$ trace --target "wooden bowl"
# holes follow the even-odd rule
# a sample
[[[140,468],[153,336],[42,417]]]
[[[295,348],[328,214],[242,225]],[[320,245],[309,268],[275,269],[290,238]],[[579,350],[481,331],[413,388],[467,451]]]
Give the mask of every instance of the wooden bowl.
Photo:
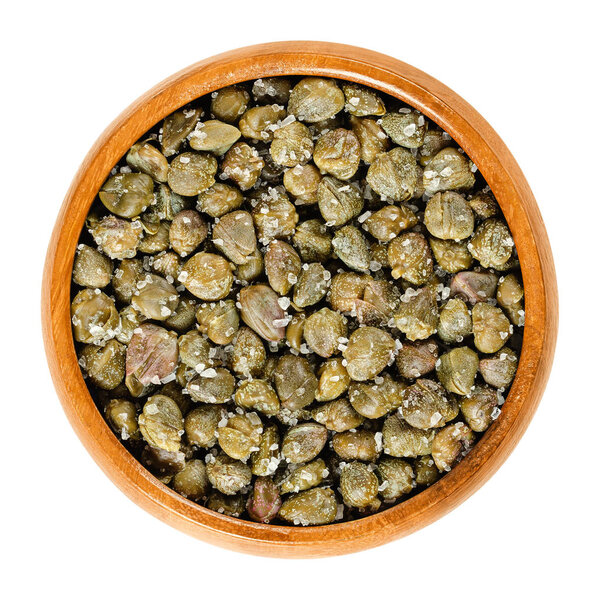
[[[504,462],[528,426],[541,397],[549,374],[556,342],[558,306],[556,280],[549,242],[535,199],[516,161],[493,129],[470,105],[440,82],[407,64],[375,52],[351,46],[319,42],[279,42],[237,49],[199,62],[168,78],[138,99],[107,128],[89,152],[74,179],[61,208],[47,253],[42,293],[43,329],[47,356],[55,387],[71,424],[90,454],[112,481],[136,503],[166,523],[208,542],[247,553],[284,557],[314,557],[349,553],[376,546],[418,530],[449,512],[479,488]],[[327,76],[361,83],[391,95],[418,109],[450,134],[475,163],[490,186],[503,211],[514,238],[521,263],[527,311],[519,369],[501,414],[465,459],[437,483],[404,502],[374,515],[351,522],[308,528],[258,524],[225,516],[190,502],[159,482],[134,458],[111,431],[90,396],[77,362],[70,322],[70,291],[72,266],[77,243],[90,206],[111,169],[139,137],[173,111],[195,99],[227,85],[262,77],[282,75]]]

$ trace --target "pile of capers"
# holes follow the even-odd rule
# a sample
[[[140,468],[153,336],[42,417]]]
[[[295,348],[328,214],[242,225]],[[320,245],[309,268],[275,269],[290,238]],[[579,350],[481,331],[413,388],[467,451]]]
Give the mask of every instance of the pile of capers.
[[[293,78],[277,77],[243,83],[215,91],[172,114],[136,142],[106,179],[88,216],[73,265],[72,324],[81,369],[99,409],[123,444],[161,481],[186,498],[221,513],[267,523],[315,525],[355,519],[392,506],[431,485],[460,461],[501,414],[500,408],[516,373],[524,323],[524,296],[515,244],[496,200],[472,161],[450,136],[416,110],[381,92],[352,83],[317,77]]]

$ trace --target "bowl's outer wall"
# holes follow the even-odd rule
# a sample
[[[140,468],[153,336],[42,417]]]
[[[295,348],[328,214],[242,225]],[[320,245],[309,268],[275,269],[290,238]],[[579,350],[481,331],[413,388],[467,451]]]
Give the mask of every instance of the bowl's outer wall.
[[[528,425],[543,393],[553,359],[558,323],[558,302],[555,272],[548,238],[535,199],[516,161],[493,129],[468,103],[438,81],[411,66],[385,55],[351,46],[328,43],[299,41],[263,44],[231,51],[199,62],[165,80],[132,104],[107,128],[89,152],[74,179],[62,205],[48,249],[42,291],[43,333],[49,366],[59,398],[76,433],[99,466],[132,500],[165,522],[200,539],[235,550],[262,555],[288,557],[314,557],[347,553],[369,548],[413,532],[446,514],[477,490],[507,458]],[[279,75],[314,75],[334,77],[361,83],[395,96],[421,111],[448,132],[474,161],[496,196],[514,237],[521,264],[527,309],[523,345],[518,371],[502,413],[466,458],[440,481],[405,502],[377,514],[353,522],[307,528],[262,525],[220,515],[187,500],[160,483],[137,462],[111,432],[89,394],[77,362],[70,323],[70,287],[73,258],[84,221],[97,192],[115,164],[141,135],[174,110],[201,96],[228,85],[252,79]]]

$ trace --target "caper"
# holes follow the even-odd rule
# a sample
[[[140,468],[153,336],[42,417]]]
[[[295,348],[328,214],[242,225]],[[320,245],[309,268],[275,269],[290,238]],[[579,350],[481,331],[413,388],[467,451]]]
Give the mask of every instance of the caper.
[[[414,427],[409,424],[397,414],[393,414],[386,418],[382,429],[383,439],[383,448],[385,453],[391,456],[398,457],[415,457],[430,453],[435,431],[431,429],[425,429]]]
[[[201,405],[188,413],[185,417],[184,424],[184,428],[188,442],[198,447],[205,448],[211,447],[218,441],[216,436],[218,424],[226,415],[226,411],[221,406],[207,405]]]
[[[166,157],[170,157],[178,151],[180,146],[187,137],[193,130],[202,115],[201,109],[184,109],[171,114],[166,117],[163,123],[161,144],[163,153]]]
[[[396,358],[396,364],[399,374],[403,377],[409,379],[414,379],[428,374],[435,369],[436,362],[438,358],[438,348],[436,343],[431,340],[409,343],[404,343],[397,353]]]
[[[283,439],[281,450],[283,456],[291,463],[304,463],[313,460],[322,450],[327,440],[327,430],[323,425],[316,423],[303,423],[289,429]]]
[[[390,265],[392,268],[391,274],[395,279],[402,278],[412,284],[417,285],[422,285],[427,282],[433,273],[433,262],[430,248],[424,236],[418,233],[411,232],[402,234],[391,241],[388,247],[388,257]]]
[[[340,486],[341,492],[344,502],[347,506],[359,508],[367,508],[376,498],[378,493],[379,483],[375,474],[365,465],[359,462],[352,462],[344,467],[341,472],[340,479]]]
[[[470,428],[462,422],[460,422],[446,426],[437,433],[434,439],[432,447],[432,456],[439,471],[448,471],[468,453],[474,442],[474,435]]]
[[[225,298],[229,293],[233,284],[233,265],[222,257],[208,252],[199,252],[191,257],[184,265],[179,275],[178,279],[186,288],[191,293],[202,300],[219,300]]]
[[[377,473],[381,482],[379,488],[379,492],[382,498],[386,501],[393,501],[402,496],[411,493],[415,483],[414,479],[415,475],[412,467],[408,462],[398,458],[389,458],[387,457],[380,460],[377,466]]]
[[[323,135],[319,138],[314,150],[313,160],[322,173],[330,174],[340,180],[349,180],[356,172],[360,162],[360,145],[358,139],[353,131],[341,128],[338,128]]]
[[[348,400],[344,398],[324,403],[312,410],[312,418],[318,423],[322,424],[328,429],[337,432],[343,432],[360,426],[364,421],[364,417],[356,412]]]
[[[106,208],[114,214],[121,217],[130,218],[140,215],[154,200],[152,178],[144,173],[122,173],[113,176],[105,183],[99,193],[99,198]]]
[[[462,414],[470,428],[475,432],[481,432],[486,431],[497,414],[498,397],[496,391],[487,386],[475,386],[473,390],[466,396],[460,400],[460,409]]]
[[[314,123],[332,117],[344,108],[345,100],[344,94],[333,80],[316,77],[306,77],[294,86],[290,93],[288,111],[298,119],[310,123]]]
[[[83,287],[96,288],[102,289],[110,283],[112,276],[112,262],[109,258],[90,246],[81,243],[77,250],[73,266],[73,282]]]
[[[225,495],[235,495],[251,483],[252,474],[250,467],[243,462],[234,459],[224,453],[220,453],[212,461],[208,461],[206,467],[209,480],[213,487]]]
[[[310,365],[307,360],[301,357],[292,355],[285,355],[279,359],[278,363],[273,375],[277,393],[283,407],[292,410],[302,409],[312,403],[314,399],[318,384],[317,379]]]
[[[121,399],[111,399],[105,410],[106,417],[109,423],[122,440],[126,440],[130,439],[135,440],[139,439],[140,435],[137,419],[137,411],[134,403],[130,401]]]
[[[497,388],[505,388],[509,386],[514,378],[517,368],[518,358],[515,352],[511,349],[507,347],[503,347],[490,357],[480,359],[479,369],[485,382]]]
[[[284,501],[279,511],[279,517],[291,523],[299,525],[325,525],[334,521],[338,512],[338,507],[334,492],[329,488],[316,487],[299,493],[290,497]]]
[[[402,409],[403,418],[412,426],[421,429],[440,428],[457,416],[458,412],[457,402],[451,397],[447,395],[445,389],[438,383],[429,379],[418,379],[415,383],[407,388],[404,394]]]
[[[98,387],[102,389],[109,390],[116,388],[123,380],[125,373],[125,363],[126,347],[114,339],[110,339],[104,346],[99,346],[92,344],[86,345],[81,352],[79,356],[79,364],[85,371],[92,382]]]
[[[219,155],[223,154],[240,138],[241,134],[240,130],[236,127],[218,120],[210,120],[203,122],[198,122],[195,127],[194,131],[190,132],[189,139],[190,147],[198,151],[207,151]]]
[[[227,213],[240,207],[243,202],[243,197],[241,193],[238,189],[222,183],[216,183],[198,195],[197,208],[200,212],[203,212],[214,218],[219,218]]]
[[[145,404],[138,420],[140,431],[145,440],[152,446],[164,450],[171,452],[175,452],[179,450],[183,431],[183,420],[180,409],[174,401],[167,396],[161,395],[156,395],[149,398]]]
[[[102,345],[116,335],[119,322],[119,316],[113,300],[98,289],[94,290],[87,288],[78,292],[71,304],[71,318],[75,340],[79,342],[97,344]]]
[[[402,112],[392,112],[385,114],[381,120],[381,125],[385,132],[389,135],[393,142],[406,148],[417,148],[423,145],[427,128],[425,119],[421,114],[416,111],[407,110]]]
[[[475,178],[471,162],[466,155],[458,151],[456,148],[448,147],[441,150],[429,161],[428,161],[423,174],[423,184],[427,193],[432,194],[440,191],[451,190],[467,190],[472,188],[475,183]]]
[[[312,488],[321,484],[324,478],[328,476],[329,472],[325,463],[322,459],[318,458],[304,465],[299,465],[288,475],[284,479],[281,483],[280,487],[282,494],[291,493],[297,493]]]
[[[240,376],[247,377],[258,376],[264,367],[266,360],[266,352],[263,343],[258,335],[252,329],[245,327],[239,329],[235,338],[233,350],[231,358],[231,366],[234,372]]]
[[[474,343],[478,350],[485,353],[493,353],[498,351],[506,342],[512,332],[512,326],[509,321],[500,308],[492,306],[484,302],[479,302],[473,307],[472,312]]]
[[[235,379],[231,373],[225,368],[218,367],[207,369],[186,384],[186,390],[195,402],[201,402],[211,404],[223,404],[230,400],[233,396],[235,388]]]
[[[396,147],[387,152],[378,154],[372,162],[368,170],[366,179],[371,188],[383,197],[396,201],[404,201],[410,199],[417,188],[419,173],[415,158],[410,151],[400,147]]]
[[[466,346],[452,349],[441,356],[437,367],[437,375],[439,380],[447,391],[453,393],[464,396],[469,394],[473,386],[478,369],[479,360],[476,352]]]
[[[197,152],[186,152],[177,155],[170,163],[168,175],[168,184],[174,192],[183,196],[192,196],[197,195],[208,189],[215,183],[214,176],[217,170],[217,162],[215,158],[209,154]]]
[[[309,262],[322,262],[327,260],[332,254],[332,236],[327,232],[327,228],[323,222],[318,219],[312,219],[298,224],[293,236],[293,244],[298,250],[303,260]]]

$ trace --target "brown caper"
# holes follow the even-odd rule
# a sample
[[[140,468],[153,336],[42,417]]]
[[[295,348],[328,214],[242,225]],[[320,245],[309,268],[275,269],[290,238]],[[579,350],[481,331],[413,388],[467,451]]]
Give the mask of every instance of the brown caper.
[[[301,269],[301,260],[294,248],[287,243],[279,240],[274,240],[269,243],[264,259],[265,271],[271,288],[281,295],[287,294],[297,279]]]
[[[240,130],[236,127],[218,120],[210,120],[203,122],[198,122],[195,127],[194,131],[190,132],[189,139],[190,146],[193,150],[212,152],[218,155],[222,155],[240,138],[241,134]]]
[[[474,225],[474,218],[472,210],[463,196],[455,192],[449,191],[437,193],[431,198],[427,204],[424,215],[424,224],[432,235],[443,240],[461,240],[467,238],[473,233]]]
[[[475,176],[472,168],[472,164],[466,155],[458,151],[456,148],[448,147],[441,150],[432,158],[428,161],[423,174],[423,184],[427,193],[432,194],[440,191],[451,190],[467,190],[472,188],[475,183]]]
[[[332,254],[332,237],[327,231],[326,225],[318,219],[313,219],[303,222],[298,225],[293,236],[293,244],[298,250],[303,260],[309,262],[322,262],[327,260]]]
[[[418,223],[418,219],[414,212],[404,204],[398,206],[394,205],[389,205],[382,208],[369,216],[364,223],[363,228],[374,237],[379,240],[384,242],[388,242],[399,235],[403,231],[413,227]]]
[[[483,267],[487,268],[502,269],[512,255],[514,247],[514,243],[508,227],[499,219],[494,218],[486,220],[478,227],[469,244],[468,248],[471,253],[480,263]]]
[[[188,413],[185,417],[184,424],[184,428],[188,442],[198,447],[203,448],[213,447],[217,440],[217,428],[219,423],[226,415],[226,411],[221,406],[207,405],[201,405]]]
[[[241,382],[235,394],[235,403],[239,406],[251,410],[255,410],[269,416],[277,414],[280,408],[280,404],[279,399],[275,391],[269,383],[260,379],[254,379]]]
[[[436,362],[438,358],[438,348],[436,343],[431,340],[409,343],[404,343],[397,353],[396,358],[396,364],[399,374],[403,377],[409,379],[414,379],[428,374],[435,369]]]
[[[380,442],[378,444],[378,439],[381,435],[370,431],[362,430],[356,431],[348,431],[335,434],[332,439],[332,445],[333,449],[340,458],[344,460],[355,460],[371,462],[377,459],[381,449]]]
[[[350,383],[349,399],[354,409],[361,415],[369,419],[376,419],[382,417],[392,410],[401,407],[403,394],[406,384],[386,374],[372,384],[354,382]]]
[[[221,300],[221,301],[209,304],[201,304],[196,313],[196,319],[198,323],[198,327],[201,332],[207,335],[210,340],[216,344],[225,345],[231,343],[235,336],[239,328],[239,316],[234,300]]]
[[[299,218],[294,206],[289,200],[286,193],[280,188],[269,188],[268,192],[260,194],[259,200],[252,211],[252,215],[259,239],[264,243],[267,243],[273,239],[291,236],[294,232],[297,223]]]
[[[236,142],[226,154],[221,164],[222,174],[236,183],[242,191],[250,189],[257,181],[265,164],[264,160],[260,157],[256,149],[243,142]]]
[[[364,202],[359,190],[355,184],[345,182],[330,176],[324,176],[318,185],[317,194],[319,209],[323,218],[329,226],[340,226],[345,224],[359,215],[363,208]]]
[[[219,218],[227,213],[240,207],[243,202],[243,197],[241,193],[238,189],[222,183],[217,183],[198,195],[197,208],[200,212],[203,212],[214,218]]]
[[[304,324],[304,337],[310,349],[320,356],[327,358],[338,352],[340,344],[340,338],[346,339],[347,331],[346,319],[338,313],[327,308],[322,309],[310,315],[306,320]]]
[[[498,280],[498,276],[493,273],[488,272],[468,271],[463,271],[453,276],[450,282],[450,292],[452,296],[456,296],[463,299],[471,304],[475,304],[478,302],[484,302],[494,297]]]
[[[504,389],[510,385],[516,373],[518,361],[516,353],[511,348],[503,347],[491,357],[481,359],[479,365],[480,371],[485,382],[495,387]]]

